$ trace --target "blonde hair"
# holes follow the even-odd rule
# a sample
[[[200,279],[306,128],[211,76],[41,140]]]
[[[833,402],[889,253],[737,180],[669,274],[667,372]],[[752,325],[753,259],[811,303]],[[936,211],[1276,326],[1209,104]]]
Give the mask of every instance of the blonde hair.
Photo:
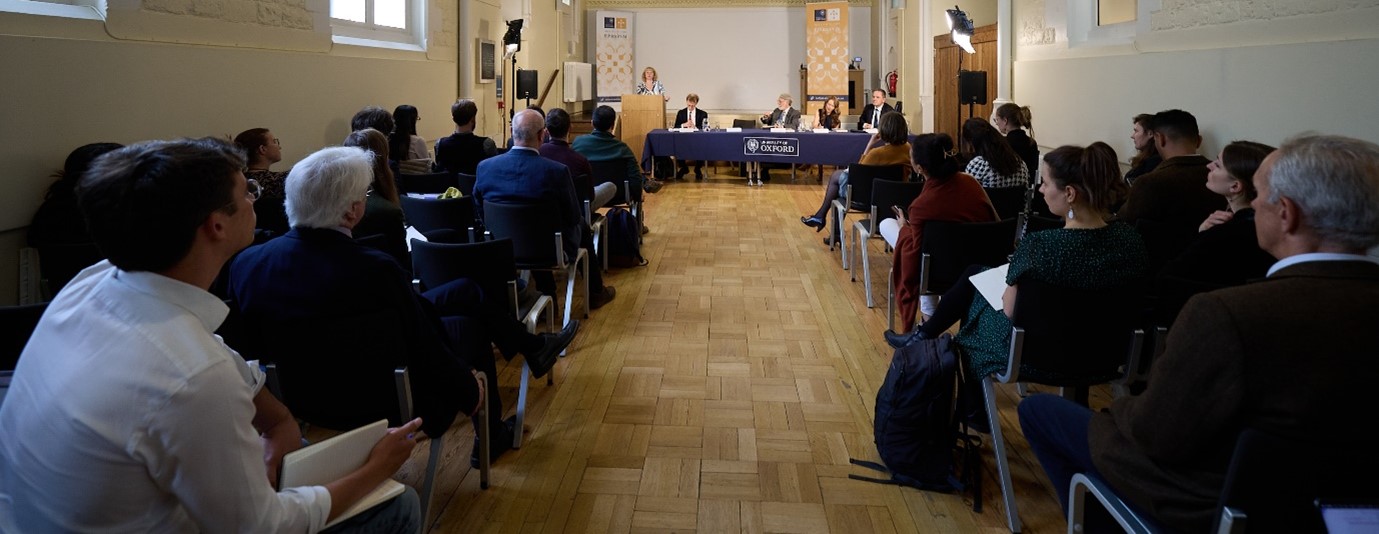
[[[643,69],[642,78],[644,81],[645,77],[645,73],[649,70],[652,74],[652,81],[657,81],[659,80],[657,72],[653,67],[648,66]]]

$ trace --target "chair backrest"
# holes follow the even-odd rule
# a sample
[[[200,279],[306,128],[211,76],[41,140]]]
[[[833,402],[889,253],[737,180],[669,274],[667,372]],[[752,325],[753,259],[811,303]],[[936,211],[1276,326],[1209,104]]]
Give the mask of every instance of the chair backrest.
[[[592,183],[597,184],[612,182],[617,188],[617,192],[609,205],[624,205],[629,203],[629,199],[633,202],[640,202],[642,198],[642,192],[635,182],[629,189],[627,174],[627,161],[623,159],[616,159],[612,160],[589,161],[593,172]]]
[[[477,178],[476,174],[457,173],[456,176],[459,190],[464,193],[465,196],[472,196]]]
[[[580,202],[593,200],[589,195],[592,190],[593,184],[592,176],[582,173],[577,176],[573,176],[572,180],[577,198]]]
[[[523,269],[544,269],[564,264],[563,241],[555,239],[555,233],[562,232],[556,208],[548,203],[514,203],[491,201],[484,203],[484,219],[488,230],[498,239],[510,239],[517,266]]]
[[[1137,327],[1141,301],[1141,288],[1137,285],[1092,289],[1075,288],[1058,285],[1027,277],[1019,282],[1012,320],[1012,325],[1025,330],[1021,364],[1037,368],[1045,372],[1065,377],[1063,383],[1051,383],[1060,386],[1078,386],[1102,383],[1121,376],[1120,367],[1126,363],[1134,331]]]
[[[986,188],[985,191],[1001,219],[1018,217],[1023,210],[1027,191],[1027,186],[1014,186],[998,188]]]
[[[423,289],[430,289],[460,278],[472,279],[487,291],[499,288],[509,281],[516,280],[517,276],[512,239],[502,239],[462,244],[434,243],[414,239],[411,243],[414,273],[421,282]]]
[[[750,129],[757,128],[757,123],[756,119],[733,119],[733,127],[737,128]]]
[[[898,206],[904,211],[921,193],[925,182],[916,181],[906,182],[887,179],[876,179],[872,185],[872,205],[876,211],[876,223],[889,218],[895,218],[891,206]]]
[[[1016,219],[1008,219],[1000,221],[985,222],[925,221],[921,243],[921,254],[929,255],[927,266],[921,273],[922,289],[929,293],[942,293],[957,282],[964,271],[971,265],[997,266],[1008,262],[1008,256],[1014,251],[1013,236]]]
[[[897,181],[904,180],[908,169],[906,165],[890,165],[880,166],[855,163],[848,166],[848,179],[849,197],[851,201],[849,209],[859,211],[869,211],[871,207],[873,181],[879,179],[895,180]]]
[[[0,307],[0,370],[12,370],[16,368],[17,361],[47,307],[47,303]]]
[[[1246,428],[1238,436],[1218,505],[1219,509],[1229,507],[1245,513],[1248,518],[1245,532],[1327,532],[1315,502],[1374,503],[1379,499],[1379,487],[1373,483],[1379,476],[1379,458],[1372,453],[1379,445],[1373,438],[1359,439],[1355,436],[1316,435],[1306,441],[1287,438],[1252,428]],[[1218,522],[1224,514],[1217,514]]]
[[[472,197],[448,199],[429,199],[404,196],[400,197],[401,206],[408,223],[419,231],[424,233],[442,229],[446,229],[464,233],[470,228],[476,226],[474,201]]]
[[[105,258],[95,243],[79,243],[75,244],[65,244],[45,245],[39,248],[39,264],[41,272],[46,281],[47,298],[53,297],[73,278],[82,270],[100,261]]]
[[[399,192],[403,194],[410,193],[441,193],[450,187],[459,187],[456,175],[446,172],[441,173],[421,174],[396,174],[396,180]]]

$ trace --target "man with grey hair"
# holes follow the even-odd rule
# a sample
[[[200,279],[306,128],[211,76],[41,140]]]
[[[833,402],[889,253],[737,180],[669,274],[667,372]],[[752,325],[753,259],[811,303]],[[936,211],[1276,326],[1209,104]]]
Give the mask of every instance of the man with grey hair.
[[[1261,248],[1279,259],[1264,280],[1195,296],[1186,304],[1171,330],[1164,354],[1154,362],[1152,380],[1142,395],[1118,399],[1102,414],[1051,395],[1032,396],[1018,406],[1022,430],[1062,499],[1066,497],[1072,475],[1089,472],[1110,484],[1123,498],[1174,530],[1205,531],[1211,524],[1236,441],[1243,429],[1255,429],[1289,440],[1307,442],[1373,417],[1372,380],[1379,371],[1379,339],[1373,335],[1374,318],[1379,317],[1379,262],[1364,253],[1379,243],[1379,144],[1337,136],[1309,135],[1290,140],[1264,160],[1254,177],[1257,238]],[[1311,530],[1293,525],[1273,525],[1281,531]]]
[[[506,452],[512,442],[512,427],[503,421],[492,347],[495,343],[506,357],[524,353],[535,376],[544,376],[574,337],[579,323],[573,322],[558,334],[533,334],[503,309],[507,303],[485,295],[479,285],[468,279],[458,279],[418,294],[412,288],[410,275],[389,255],[353,241],[351,231],[363,217],[366,196],[372,177],[372,154],[355,147],[332,147],[318,151],[295,165],[286,183],[286,210],[293,229],[281,237],[243,251],[231,265],[229,291],[241,314],[242,347],[248,356],[285,358],[274,350],[282,340],[269,335],[280,325],[313,318],[348,317],[353,309],[361,312],[394,311],[403,339],[409,340],[389,366],[407,365],[411,371],[416,407],[426,433],[436,438],[447,430],[458,412],[476,413],[480,397],[487,390],[493,456]],[[359,398],[387,398],[392,392],[360,392]],[[486,372],[489,384],[476,383],[471,368]],[[342,324],[341,336],[359,336],[361,332],[345,332]],[[304,365],[322,363],[303,360]]]
[[[484,202],[505,202],[546,203],[554,208],[562,227],[566,255],[574,255],[580,247],[588,249],[590,266],[588,270],[590,292],[589,303],[591,308],[600,308],[615,297],[615,288],[604,286],[600,267],[601,262],[593,247],[592,233],[583,219],[569,170],[565,165],[541,156],[539,151],[546,128],[543,116],[534,110],[522,110],[515,115],[512,123],[514,146],[507,153],[480,163],[474,190],[477,213],[483,214]],[[555,294],[554,279],[549,272],[537,272],[532,274],[539,290],[547,294]]]

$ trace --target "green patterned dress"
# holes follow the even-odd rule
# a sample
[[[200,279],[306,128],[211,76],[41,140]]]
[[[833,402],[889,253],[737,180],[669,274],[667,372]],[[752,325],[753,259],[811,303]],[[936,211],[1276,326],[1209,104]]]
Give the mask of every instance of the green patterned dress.
[[[1146,276],[1147,251],[1139,235],[1131,226],[1121,223],[1114,223],[1098,229],[1053,229],[1027,234],[1014,252],[1007,275],[1006,285],[1015,285],[1025,279],[1036,279],[1050,284],[1087,289],[1111,288],[1141,282]],[[1003,311],[994,308],[978,294],[973,300],[956,340],[966,358],[971,378],[979,378],[1004,369],[1008,358],[1012,323]],[[1021,375],[1037,380],[1048,375],[1028,366],[1022,366]]]

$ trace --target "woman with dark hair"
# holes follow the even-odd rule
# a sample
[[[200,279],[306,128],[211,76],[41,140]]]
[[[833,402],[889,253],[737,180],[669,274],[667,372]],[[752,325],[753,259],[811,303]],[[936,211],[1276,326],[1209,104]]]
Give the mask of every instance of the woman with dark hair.
[[[420,160],[426,160],[429,169],[430,155],[427,148],[427,143],[425,139],[417,135],[416,124],[420,119],[418,110],[413,106],[404,104],[396,107],[393,113],[394,129],[389,135],[389,147],[392,158],[399,161]]]
[[[1028,170],[1018,154],[1014,151],[1003,136],[986,120],[978,118],[970,118],[963,125],[964,143],[971,157],[966,167],[965,171],[976,179],[985,188],[1025,187],[1030,183]]]
[[[257,220],[255,227],[279,234],[287,233],[289,226],[284,205],[284,185],[288,171],[272,171],[270,167],[282,160],[281,140],[266,128],[253,128],[240,133],[235,137],[234,143],[246,153],[246,164],[245,177],[256,181],[261,189],[261,197],[253,204]]]
[[[921,298],[919,293],[921,248],[924,225],[927,221],[983,222],[998,220],[997,213],[982,187],[973,177],[960,171],[958,153],[950,136],[940,133],[919,135],[912,147],[911,160],[914,171],[926,179],[922,193],[909,205],[906,219],[897,236],[894,253],[892,279],[896,292],[900,318],[901,333],[907,332],[914,325]],[[887,330],[888,337],[899,334]]]
[[[888,112],[882,116],[878,132],[872,135],[858,162],[862,164],[882,166],[895,165],[907,165],[910,160],[910,146],[908,142],[908,127],[903,115],[896,112]],[[820,231],[825,226],[827,214],[834,200],[838,197],[841,186],[847,184],[848,170],[844,168],[834,172],[829,181],[823,201],[814,215],[800,217],[801,223]],[[826,245],[836,236],[824,239]]]
[[[937,337],[960,319],[965,319],[955,340],[967,362],[970,380],[978,380],[1006,366],[1012,327],[1010,318],[1020,283],[1026,280],[1035,280],[1063,287],[1091,290],[1108,289],[1141,284],[1146,273],[1147,253],[1138,233],[1125,223],[1108,223],[1109,211],[1127,192],[1114,151],[1106,143],[1097,142],[1087,147],[1063,146],[1044,156],[1039,190],[1052,211],[1065,219],[1065,227],[1027,234],[1016,247],[1008,269],[1002,309],[996,309],[983,298],[974,298],[975,289],[970,282],[956,284],[943,297],[934,316],[920,327],[914,337],[929,339]],[[1034,380],[1057,379],[1037,369],[1022,366],[1020,373]],[[984,271],[984,267],[974,266],[966,275]],[[903,344],[911,339],[887,339]],[[986,420],[983,415],[972,420]]]
[[[1254,223],[1254,211],[1250,203],[1258,196],[1251,180],[1264,158],[1276,148],[1252,141],[1235,141],[1226,146],[1215,161],[1210,163],[1206,187],[1228,199],[1228,210],[1214,212],[1201,224],[1197,237],[1178,257],[1168,262],[1160,272],[1157,281],[1158,305],[1160,324],[1169,324],[1189,297],[1199,292],[1242,284],[1251,279],[1264,277],[1276,258],[1259,248]]]
[[[370,151],[373,155],[373,178],[366,201],[364,215],[353,229],[353,237],[357,239],[373,235],[382,235],[384,243],[380,248],[395,258],[404,269],[410,270],[410,254],[407,248],[404,218],[393,173],[388,164],[389,149],[387,137],[377,130],[368,128],[351,133],[345,140],[342,146],[357,147]]]
[[[75,189],[80,179],[97,157],[123,147],[116,143],[92,143],[77,148],[67,156],[63,168],[53,175],[57,179],[49,188],[43,201],[33,218],[27,234],[28,245],[40,249],[49,245],[59,245],[91,243],[92,239],[77,203]]]
[[[996,109],[993,124],[1025,164],[1032,181],[1037,177],[1039,162],[1039,149],[1037,144],[1032,138],[1032,116],[1029,106],[1020,106],[1014,103],[1006,103]]]
[[[1132,184],[1136,177],[1154,170],[1163,160],[1157,149],[1155,142],[1155,132],[1153,122],[1154,114],[1138,114],[1132,120],[1133,126],[1131,139],[1137,152],[1130,162],[1131,168],[1125,175],[1126,184]]]
[[[816,127],[833,130],[841,127],[839,105],[838,100],[836,96],[829,96],[825,101],[823,105],[818,112]]]

